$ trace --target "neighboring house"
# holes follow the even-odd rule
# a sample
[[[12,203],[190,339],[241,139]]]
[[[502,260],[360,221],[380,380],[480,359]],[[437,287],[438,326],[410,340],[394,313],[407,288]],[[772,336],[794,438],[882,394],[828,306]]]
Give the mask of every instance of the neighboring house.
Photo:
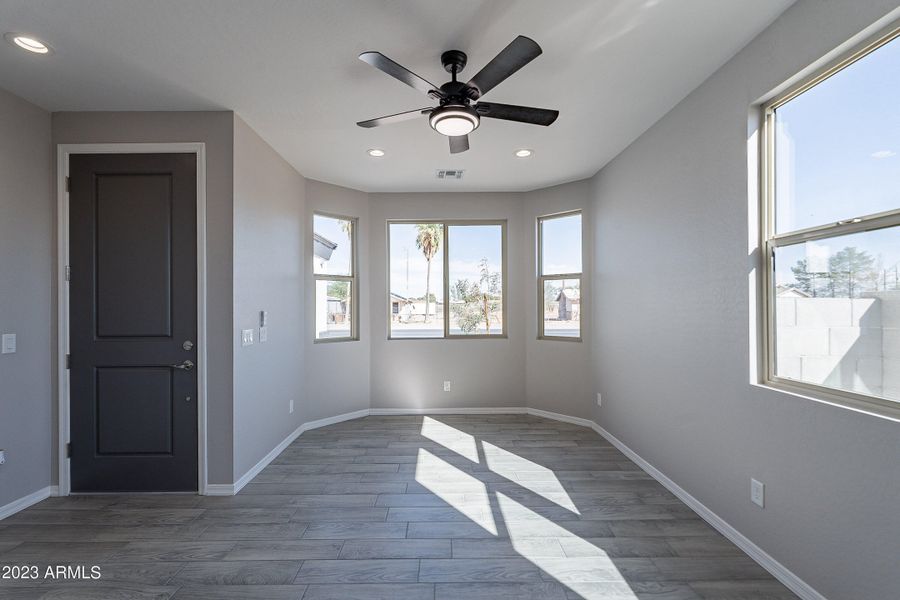
[[[316,287],[316,331],[325,332],[329,324],[339,324],[347,321],[347,301],[339,298],[328,296],[327,281],[318,281]],[[328,273],[328,264],[334,251],[338,247],[336,243],[318,234],[314,234],[314,259],[316,263],[316,273]]]
[[[564,288],[558,295],[556,299],[558,303],[558,319],[561,321],[567,321],[579,318],[580,312],[580,290],[573,288]]]
[[[317,264],[316,272],[327,272],[327,263],[329,262],[334,250],[337,248],[337,244],[318,234],[314,234],[314,259]]]
[[[810,298],[810,295],[802,290],[791,286],[781,285],[776,286],[776,296],[781,298],[785,297],[794,298]]]
[[[407,298],[391,291],[390,295],[391,309],[391,315],[395,318],[399,318],[402,313],[402,309],[410,302]]]
[[[426,304],[423,299],[416,300],[407,298],[391,291],[390,297],[392,318],[400,322],[420,322],[424,321],[426,308]],[[443,303],[439,301],[430,303],[428,309],[430,319],[441,319],[443,314]]]

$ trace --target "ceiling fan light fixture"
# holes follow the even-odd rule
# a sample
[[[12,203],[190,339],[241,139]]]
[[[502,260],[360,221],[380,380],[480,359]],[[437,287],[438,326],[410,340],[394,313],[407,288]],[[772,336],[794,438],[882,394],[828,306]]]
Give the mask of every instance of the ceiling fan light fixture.
[[[436,109],[431,113],[429,121],[432,128],[439,133],[449,137],[464,136],[475,130],[480,125],[480,118],[474,110],[468,107],[455,105],[446,105]]]

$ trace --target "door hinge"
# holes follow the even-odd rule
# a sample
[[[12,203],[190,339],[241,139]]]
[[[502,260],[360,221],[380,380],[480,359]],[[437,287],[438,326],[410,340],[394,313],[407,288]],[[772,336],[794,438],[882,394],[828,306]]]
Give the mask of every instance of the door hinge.
[[[65,367],[66,369],[70,369],[71,363],[71,355],[66,353],[65,358]]]
[[[72,454],[72,452],[71,443],[66,443],[66,458],[71,458]]]
[[[65,281],[70,281],[71,277],[71,266],[66,264],[65,269]]]
[[[71,177],[67,176],[65,178],[65,191],[68,192],[70,191],[70,178]]]

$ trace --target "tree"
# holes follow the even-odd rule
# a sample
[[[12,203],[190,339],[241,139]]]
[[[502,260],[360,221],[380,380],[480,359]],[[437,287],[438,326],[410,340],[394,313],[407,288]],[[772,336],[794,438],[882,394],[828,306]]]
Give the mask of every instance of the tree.
[[[854,247],[846,247],[828,258],[828,272],[811,272],[808,268],[808,261],[804,259],[799,260],[791,269],[797,282],[796,288],[814,297],[823,296],[850,298],[858,296],[861,291],[877,283],[877,271],[875,267],[875,259],[865,251],[860,250]]]
[[[348,300],[348,292],[349,282],[343,281],[330,281],[327,285],[327,296],[345,301]]]
[[[416,241],[416,245],[425,257],[427,263],[426,280],[426,290],[425,295],[426,301],[424,321],[429,322],[431,290],[430,289],[431,261],[438,251],[442,240],[443,231],[441,224],[416,224],[417,234]]]
[[[829,258],[829,270],[832,281],[833,296],[851,298],[859,294],[867,285],[871,286],[876,279],[877,273],[874,268],[875,259],[865,251],[861,251],[854,247],[846,247]]]
[[[486,257],[479,262],[480,278],[478,282],[472,282],[468,280],[458,280],[451,290],[451,296],[454,301],[451,307],[460,329],[467,334],[473,333],[480,323],[485,323],[487,333],[490,334],[493,318],[501,306],[502,295],[500,273],[491,273]]]
[[[795,266],[791,267],[791,269],[797,282],[796,288],[813,297],[820,295],[816,286],[817,277],[828,274],[809,272],[808,267],[808,262],[806,258],[798,260]]]

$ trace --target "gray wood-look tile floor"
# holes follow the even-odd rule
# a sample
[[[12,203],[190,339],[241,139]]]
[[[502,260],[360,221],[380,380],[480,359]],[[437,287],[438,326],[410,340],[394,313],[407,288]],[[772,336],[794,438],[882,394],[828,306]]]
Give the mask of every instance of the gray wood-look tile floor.
[[[304,433],[235,497],[137,495],[53,497],[0,522],[0,565],[36,565],[41,572],[40,580],[0,580],[0,598],[232,599],[375,600],[504,600],[598,598],[609,600],[784,599],[796,597],[606,441],[587,428],[523,415],[371,416]],[[47,565],[98,565],[100,580],[64,581],[42,578]]]

